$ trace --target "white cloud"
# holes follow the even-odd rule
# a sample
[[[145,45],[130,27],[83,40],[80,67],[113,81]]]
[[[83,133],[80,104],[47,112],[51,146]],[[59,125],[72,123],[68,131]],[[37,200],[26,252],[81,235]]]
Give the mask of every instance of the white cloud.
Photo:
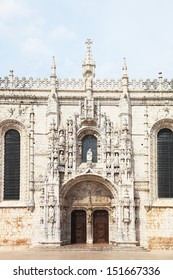
[[[38,38],[31,37],[27,39],[26,40],[21,46],[22,51],[25,53],[29,55],[39,55],[37,56],[44,55],[51,55],[51,52],[47,46]]]
[[[15,18],[21,16],[19,17],[24,17],[28,16],[31,12],[31,10],[28,5],[26,0],[0,0],[0,17],[1,21],[3,20],[7,20]]]
[[[67,41],[75,39],[77,37],[75,33],[72,31],[67,29],[65,26],[61,25],[62,26],[58,26],[51,31],[50,33],[50,37],[55,40]]]

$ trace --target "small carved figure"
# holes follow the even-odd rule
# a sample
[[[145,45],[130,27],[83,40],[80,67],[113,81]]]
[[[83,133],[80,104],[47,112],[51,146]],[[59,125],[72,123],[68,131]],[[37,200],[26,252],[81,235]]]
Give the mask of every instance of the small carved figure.
[[[116,133],[114,139],[113,144],[115,148],[117,148],[119,144],[119,138],[117,134]]]
[[[107,155],[106,167],[110,168],[111,166],[111,158],[109,152]]]
[[[118,168],[119,166],[119,157],[118,153],[115,153],[114,164],[114,168]]]
[[[131,169],[131,162],[130,158],[127,158],[126,162],[127,164],[127,168],[130,169]]]
[[[124,207],[124,222],[128,222],[127,223],[130,221],[130,212],[129,207]]]
[[[126,131],[127,129],[128,131],[128,123],[126,118],[124,117],[122,124],[122,130]]]
[[[72,149],[73,145],[73,137],[71,133],[70,132],[69,139],[69,149]]]
[[[88,74],[86,78],[86,90],[92,90],[93,76],[90,74]]]
[[[54,163],[54,171],[56,171],[58,166],[58,163],[57,158],[55,158]]]
[[[59,140],[59,144],[63,146],[65,144],[65,140],[64,131],[62,130],[60,131]]]
[[[91,223],[92,219],[92,210],[90,209],[89,208],[87,212],[88,216],[87,214],[88,218],[88,223]]]

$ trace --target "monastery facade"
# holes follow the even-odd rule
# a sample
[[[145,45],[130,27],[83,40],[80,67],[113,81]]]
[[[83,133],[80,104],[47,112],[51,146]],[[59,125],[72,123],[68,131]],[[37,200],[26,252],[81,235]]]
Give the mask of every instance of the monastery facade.
[[[55,246],[74,243],[86,243],[90,244],[109,243],[115,246],[141,246],[151,249],[173,249],[173,80],[169,81],[163,78],[161,72],[158,78],[152,80],[130,80],[128,76],[126,62],[123,65],[122,77],[118,80],[96,80],[95,75],[95,63],[92,57],[91,46],[91,40],[86,41],[86,56],[82,66],[83,74],[82,79],[61,79],[57,77],[55,60],[53,59],[50,78],[43,79],[21,78],[15,77],[11,69],[8,77],[0,79],[0,225],[0,246],[32,246],[45,245]]]

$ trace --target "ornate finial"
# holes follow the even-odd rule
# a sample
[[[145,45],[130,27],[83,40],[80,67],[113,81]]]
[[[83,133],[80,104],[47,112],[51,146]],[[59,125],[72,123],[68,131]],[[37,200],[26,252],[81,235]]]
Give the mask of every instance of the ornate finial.
[[[53,56],[52,60],[51,73],[51,77],[56,77],[56,68],[55,57]]]
[[[9,77],[13,77],[12,78],[14,77],[13,72],[13,70],[9,70]]]
[[[123,72],[123,76],[127,76],[127,71],[126,58],[124,58],[124,63],[122,68]]]
[[[87,41],[85,43],[87,47],[86,52],[86,56],[84,61],[84,65],[85,64],[93,65],[94,67],[95,63],[92,56],[91,45],[93,44],[91,40],[92,39],[87,39]]]
[[[162,72],[159,72],[158,74],[159,78],[162,78]]]
[[[13,74],[13,70],[9,70],[9,75],[10,87],[13,87],[13,81],[14,75]]]
[[[92,80],[95,75],[95,63],[92,56],[91,47],[92,43],[91,39],[87,39],[86,43],[85,43],[87,47],[86,50],[86,56],[82,66],[83,68],[83,77],[84,77],[88,79],[88,77],[90,81],[88,82],[89,86],[86,86],[86,88],[91,89]]]

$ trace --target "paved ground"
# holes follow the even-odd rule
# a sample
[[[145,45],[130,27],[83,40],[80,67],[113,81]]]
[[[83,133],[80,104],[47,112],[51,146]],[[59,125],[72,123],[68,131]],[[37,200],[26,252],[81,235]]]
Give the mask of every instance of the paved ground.
[[[80,260],[135,260],[173,260],[173,251],[148,251],[150,252],[145,251],[141,252],[142,251],[135,252],[137,251],[76,251],[42,250],[37,250],[31,249],[33,250],[23,249],[19,250],[11,249],[6,249],[0,248],[0,260]]]

